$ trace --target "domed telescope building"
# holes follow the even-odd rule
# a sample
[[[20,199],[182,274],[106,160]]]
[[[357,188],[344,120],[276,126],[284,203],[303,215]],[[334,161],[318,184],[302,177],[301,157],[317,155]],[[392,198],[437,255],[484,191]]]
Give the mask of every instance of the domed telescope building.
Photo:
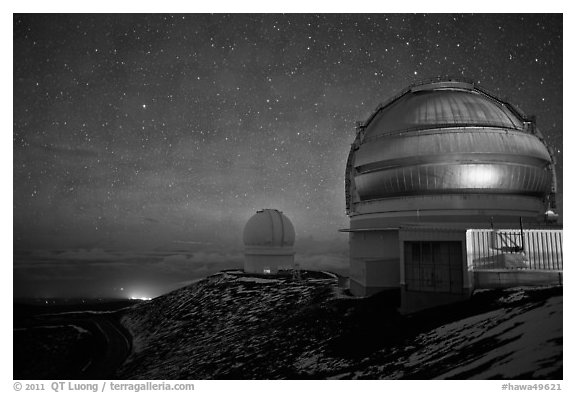
[[[526,235],[521,226],[544,225],[546,220],[555,216],[556,177],[552,152],[533,120],[511,105],[472,83],[452,80],[436,80],[411,86],[378,108],[367,120],[357,126],[357,133],[349,154],[346,167],[346,207],[351,227],[342,231],[349,232],[351,292],[363,297],[387,289],[402,289],[402,303],[410,308],[419,308],[421,296],[410,302],[410,293],[425,292],[440,303],[467,296],[479,278],[473,274],[480,262],[489,257],[490,266],[509,270],[512,260],[522,261],[525,267],[528,250]],[[473,245],[471,239],[477,231],[488,233],[487,251],[476,258],[470,256]],[[503,242],[493,228],[523,231]],[[510,256],[510,250],[515,250],[518,255]]]
[[[266,274],[276,274],[280,270],[292,269],[294,265],[294,253],[295,231],[291,222],[282,212],[275,209],[264,209],[259,211],[248,220],[243,232],[243,237],[245,249],[245,261],[244,270],[247,273]]]

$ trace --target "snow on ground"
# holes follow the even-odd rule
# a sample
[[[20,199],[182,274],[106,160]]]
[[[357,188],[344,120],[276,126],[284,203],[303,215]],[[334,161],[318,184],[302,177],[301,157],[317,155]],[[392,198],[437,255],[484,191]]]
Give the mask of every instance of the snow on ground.
[[[255,277],[240,277],[235,281],[242,282],[250,282],[262,284],[273,284],[281,282],[277,279],[270,279]]]
[[[514,303],[524,299],[528,296],[525,290],[525,288],[521,287],[517,287],[519,288],[514,288],[514,290],[505,290],[504,292],[504,296],[500,297],[498,300],[500,303],[505,304]]]
[[[373,379],[422,378],[552,378],[562,374],[562,290],[520,288],[502,291],[482,291],[479,296],[489,298],[476,315],[469,307],[464,317],[453,317],[449,312],[438,316],[436,321],[430,321],[428,316],[404,318],[370,298],[363,299],[351,298],[338,286],[338,276],[316,272],[296,281],[288,276],[261,277],[248,275],[242,272],[224,272],[124,311],[122,322],[134,337],[134,351],[120,371],[119,379],[242,379],[319,378],[342,379],[367,378]]]
[[[246,376],[254,371],[246,368],[246,363],[255,359],[260,359],[272,341],[284,340],[286,334],[298,334],[287,327],[282,329],[282,323],[298,314],[299,310],[322,299],[330,297],[330,289],[326,286],[327,278],[322,283],[293,280],[289,277],[282,276],[272,279],[224,272],[146,303],[137,305],[127,311],[121,319],[134,338],[134,351],[121,372],[123,377],[184,379],[198,375],[202,378],[209,378],[213,375],[231,375]],[[283,343],[288,347],[294,346],[291,341]]]
[[[505,295],[497,299],[496,304],[505,306],[515,301],[513,306],[500,308],[442,325],[418,335],[405,346],[381,351],[365,361],[366,367],[362,366],[352,373],[339,375],[338,378],[380,378],[393,379],[397,378],[472,379],[556,379],[561,376],[563,365],[562,296],[552,296],[544,302],[525,302],[530,293],[520,288],[504,291]],[[378,362],[382,357],[393,361]],[[392,358],[389,353],[396,353]]]
[[[477,359],[438,376],[438,378],[448,378],[476,370],[474,378],[481,379],[496,378],[500,376],[506,376],[506,378],[518,378],[523,376],[527,370],[534,370],[533,377],[537,379],[544,378],[550,373],[562,367],[562,346],[555,345],[554,341],[562,340],[562,297],[556,297],[547,300],[543,306],[532,310],[522,310],[521,308],[503,318],[497,319],[499,323],[491,329],[469,341],[466,345],[473,345],[482,340],[494,339],[498,343],[489,351],[484,353]],[[462,330],[459,335],[466,335],[467,331]]]
[[[322,271],[321,273],[322,273],[333,279],[337,280],[338,278],[338,276],[334,273],[326,271]]]
[[[331,357],[320,351],[309,351],[304,353],[294,362],[294,366],[298,372],[306,375],[313,376],[319,373],[325,373],[329,374],[336,369],[346,368],[350,366],[350,362],[344,359],[336,358]]]

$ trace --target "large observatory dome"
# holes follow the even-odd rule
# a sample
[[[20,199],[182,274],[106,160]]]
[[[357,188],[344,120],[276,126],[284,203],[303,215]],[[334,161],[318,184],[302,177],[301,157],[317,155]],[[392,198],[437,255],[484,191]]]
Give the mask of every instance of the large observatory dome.
[[[473,285],[470,280],[468,246],[475,243],[492,256],[507,249],[495,234],[497,229],[509,229],[538,224],[554,217],[556,182],[553,154],[533,121],[513,106],[472,83],[450,80],[436,80],[411,86],[382,105],[364,122],[359,124],[346,164],[346,206],[350,221],[349,236],[350,254],[350,291],[356,295],[365,296],[387,289],[402,289],[402,307],[418,309],[427,304],[441,304],[466,297]],[[479,238],[472,239],[470,230],[491,229],[492,236],[480,245]],[[511,248],[524,247],[524,236],[507,238]]]
[[[518,216],[533,217],[543,215],[547,204],[554,208],[555,176],[552,155],[533,121],[511,105],[470,83],[449,80],[418,84],[411,87],[379,107],[369,119],[358,127],[358,132],[349,156],[346,174],[346,186],[347,208],[350,215],[374,213],[385,213],[396,217],[417,216],[418,220],[427,215],[445,216],[462,215]]]

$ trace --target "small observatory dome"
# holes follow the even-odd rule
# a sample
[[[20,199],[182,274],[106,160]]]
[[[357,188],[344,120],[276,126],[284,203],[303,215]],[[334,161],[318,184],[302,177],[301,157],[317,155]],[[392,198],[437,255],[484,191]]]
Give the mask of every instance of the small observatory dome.
[[[293,268],[294,260],[294,253],[295,231],[291,222],[282,212],[275,209],[264,209],[259,211],[249,219],[244,229],[243,236],[245,248],[245,263],[244,270],[249,273],[274,274],[283,269],[289,269]]]

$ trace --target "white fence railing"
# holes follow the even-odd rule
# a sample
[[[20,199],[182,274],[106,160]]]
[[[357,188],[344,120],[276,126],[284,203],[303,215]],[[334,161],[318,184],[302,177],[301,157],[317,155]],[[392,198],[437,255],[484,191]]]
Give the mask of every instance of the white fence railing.
[[[531,229],[522,231],[514,229],[510,230],[494,230],[472,229],[467,231],[466,240],[468,267],[477,270],[508,269],[533,270],[547,270],[554,271],[563,270],[563,230],[535,230]]]

